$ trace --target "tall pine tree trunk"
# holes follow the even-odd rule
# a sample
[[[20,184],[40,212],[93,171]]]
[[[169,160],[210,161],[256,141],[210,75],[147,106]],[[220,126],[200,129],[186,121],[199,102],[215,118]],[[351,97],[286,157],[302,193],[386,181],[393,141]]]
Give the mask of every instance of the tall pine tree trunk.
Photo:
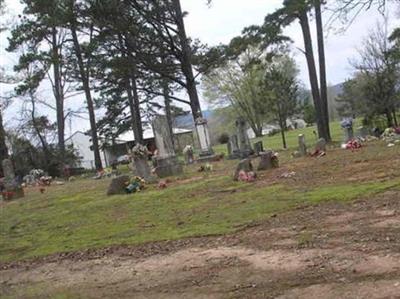
[[[306,10],[299,12],[299,17],[300,23],[302,30],[305,48],[305,52],[308,68],[310,82],[312,94],[314,105],[316,111],[317,127],[319,137],[327,139],[324,128],[325,128],[324,124],[322,108],[320,96],[318,80],[316,68],[313,51],[311,35],[310,31],[309,22]]]
[[[128,76],[125,80],[126,89],[127,89],[128,102],[131,115],[132,130],[133,130],[135,141],[136,143],[141,144],[143,143],[143,132],[141,124],[140,113],[140,109],[141,108],[136,105],[138,101],[134,99],[134,94],[138,95],[137,94],[137,92],[138,91],[134,92],[132,87],[131,80]],[[139,116],[137,112],[137,111],[139,110]]]
[[[35,115],[36,113],[36,106],[35,97],[32,91],[29,91],[29,95],[32,107],[31,114],[31,120],[33,127],[34,130],[42,146],[44,154],[44,160],[46,167],[45,171],[49,171],[50,161],[51,151],[50,153],[49,148],[47,142],[45,138],[42,134],[39,128],[39,124],[37,123],[37,119]]]
[[[91,129],[91,133],[95,164],[96,170],[102,170],[102,163],[100,155],[99,145],[97,131],[97,127],[95,117],[94,106],[91,94],[89,82],[89,77],[85,69],[81,49],[77,35],[75,15],[72,13],[72,19],[70,24],[70,28],[73,40],[74,48],[78,63],[78,67],[86,99]],[[69,3],[71,3],[71,13],[74,9],[74,2],[73,0]]]
[[[321,8],[321,0],[315,0],[315,12],[316,22],[317,36],[319,59],[320,83],[320,93],[323,118],[326,141],[331,141],[329,121],[328,94],[327,93],[326,67],[325,56],[324,38],[323,31],[322,17]]]
[[[143,143],[143,132],[141,120],[140,107],[140,103],[137,91],[136,80],[135,76],[133,74],[136,67],[134,59],[129,54],[130,51],[125,48],[129,48],[128,43],[124,44],[121,34],[118,38],[123,57],[129,61],[128,66],[129,71],[126,72],[124,80],[127,93],[129,107],[131,115],[132,130],[133,130],[136,143],[141,144]]]
[[[141,121],[140,102],[140,101],[137,89],[136,76],[136,69],[132,69],[131,72],[130,77],[131,89],[132,87],[133,103],[134,111],[132,112],[136,115],[134,115],[134,119],[136,124],[135,127],[136,127],[137,141],[138,143],[143,144],[143,130]]]
[[[281,131],[282,142],[284,150],[285,149],[287,149],[287,145],[285,133],[286,129],[286,118],[283,114],[282,116],[282,111],[281,107],[278,102],[277,108],[278,108],[279,123]]]
[[[63,166],[65,155],[65,129],[64,106],[64,94],[61,80],[61,71],[59,51],[59,47],[57,39],[57,30],[54,26],[52,29],[52,59],[54,79],[54,93],[56,101],[57,128],[58,142],[58,146],[60,153],[61,165]]]
[[[164,98],[165,107],[165,111],[169,129],[169,131],[172,137],[172,143],[174,147],[175,143],[175,142],[173,130],[173,122],[171,108],[171,100],[169,96],[169,92],[168,83],[165,79],[162,82],[162,86]]]
[[[185,29],[182,10],[181,9],[180,0],[172,0],[173,7],[175,14],[177,25],[178,34],[182,52],[181,65],[182,71],[186,79],[186,88],[189,96],[191,108],[194,120],[202,117],[202,114],[195,80],[192,67],[192,55],[189,43],[187,37]]]
[[[3,126],[2,111],[0,106],[0,173],[2,170],[1,168],[2,160],[8,158],[8,149],[6,144],[5,135],[5,131]]]

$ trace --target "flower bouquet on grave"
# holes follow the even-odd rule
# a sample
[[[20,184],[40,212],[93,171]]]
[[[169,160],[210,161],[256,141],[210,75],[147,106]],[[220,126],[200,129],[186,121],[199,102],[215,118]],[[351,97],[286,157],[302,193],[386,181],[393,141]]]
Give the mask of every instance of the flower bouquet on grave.
[[[133,159],[147,159],[150,153],[146,146],[139,144],[138,144],[134,146],[131,151],[131,156],[132,154]]]
[[[128,194],[138,192],[144,189],[145,187],[145,180],[138,176],[134,176],[129,182],[126,183],[128,184],[127,187],[125,189]]]

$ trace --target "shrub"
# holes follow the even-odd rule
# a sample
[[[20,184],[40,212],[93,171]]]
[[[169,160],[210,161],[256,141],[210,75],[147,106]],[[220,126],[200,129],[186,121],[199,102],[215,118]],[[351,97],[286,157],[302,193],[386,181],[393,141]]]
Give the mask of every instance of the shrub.
[[[221,144],[227,144],[229,141],[229,134],[227,133],[222,133],[218,138],[218,142]]]

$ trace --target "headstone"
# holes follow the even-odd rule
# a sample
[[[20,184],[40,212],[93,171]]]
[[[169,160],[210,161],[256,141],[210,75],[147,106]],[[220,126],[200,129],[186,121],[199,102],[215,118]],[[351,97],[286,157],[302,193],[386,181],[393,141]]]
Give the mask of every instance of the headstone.
[[[123,176],[118,176],[112,179],[112,180],[108,188],[107,195],[111,195],[122,194],[126,193],[126,192],[125,188],[127,187],[126,183],[129,182],[129,178],[130,179],[128,175],[121,175]]]
[[[269,150],[270,151],[267,151],[260,153],[260,162],[258,166],[257,170],[262,171],[262,170],[266,170],[274,168],[272,160],[273,156],[273,152]]]
[[[192,164],[194,161],[194,151],[192,146],[190,145],[186,145],[186,146],[183,150],[183,152],[185,159],[186,164]]]
[[[135,171],[135,175],[136,175],[142,178],[147,182],[154,182],[156,178],[152,176],[150,167],[148,163],[148,159],[149,153],[146,146],[140,144],[136,144],[132,150],[132,154]]]
[[[299,134],[298,138],[299,148],[299,155],[302,156],[306,156],[307,154],[307,149],[306,145],[305,136],[304,134]]]
[[[251,162],[251,159],[247,158],[240,161],[237,166],[234,175],[234,180],[237,181],[239,180],[239,174],[241,171],[248,172],[253,171],[253,166]]]
[[[326,140],[324,138],[320,138],[317,142],[315,147],[315,151],[324,152],[326,151]]]
[[[228,157],[230,157],[231,156],[233,152],[232,151],[232,146],[230,141],[227,142],[227,147]]]
[[[263,144],[263,142],[261,141],[257,141],[259,142],[254,143],[254,151],[257,156],[261,154],[260,153],[264,151]]]
[[[9,159],[4,159],[2,162],[2,166],[4,174],[4,182],[6,186],[11,184],[14,182],[15,178],[14,167],[13,169],[12,161]]]
[[[2,161],[2,165],[4,176],[3,183],[5,191],[6,192],[8,193],[7,199],[15,199],[19,198],[24,197],[24,192],[21,186],[17,181],[15,175],[14,169],[12,163],[13,162],[9,159],[5,159]]]
[[[195,125],[197,134],[199,141],[200,147],[200,151],[199,156],[201,157],[205,157],[206,159],[209,157],[214,156],[214,152],[212,148],[211,143],[207,121],[205,118],[196,118]]]
[[[236,159],[240,158],[240,152],[238,143],[238,139],[237,135],[231,135],[228,142],[228,152],[229,154],[228,159]]]
[[[341,127],[343,128],[344,132],[344,143],[347,143],[354,138],[353,125],[353,119],[349,118],[347,118],[341,121]]]
[[[246,158],[251,155],[253,151],[252,150],[247,132],[247,128],[246,121],[242,118],[241,117],[236,120],[237,137],[238,139],[239,153],[241,158]]]
[[[178,175],[182,173],[183,171],[182,165],[179,162],[175,154],[172,138],[170,131],[168,128],[168,122],[166,116],[157,116],[153,121],[153,127],[156,145],[158,151],[158,155],[159,156],[155,157],[156,161],[156,165],[155,171],[158,176],[162,178],[163,177]]]

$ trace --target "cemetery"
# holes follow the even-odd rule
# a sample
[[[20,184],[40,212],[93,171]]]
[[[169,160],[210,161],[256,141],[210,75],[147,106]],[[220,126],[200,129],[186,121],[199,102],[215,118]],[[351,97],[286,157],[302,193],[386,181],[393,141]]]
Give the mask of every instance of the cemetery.
[[[0,203],[0,299],[188,298],[375,299],[400,298],[400,41],[399,4],[397,0],[323,0],[245,1],[211,0],[78,0],[0,0]]]
[[[53,294],[77,295],[72,286],[80,283],[74,279],[75,271],[87,277],[89,285],[87,295],[102,296],[121,295],[128,290],[119,282],[129,277],[129,272],[124,271],[125,267],[135,267],[136,263],[159,258],[170,262],[173,268],[159,266],[151,272],[157,279],[156,285],[173,281],[187,294],[200,294],[206,285],[200,282],[185,288],[177,275],[182,271],[196,279],[206,279],[208,274],[195,270],[208,267],[206,261],[198,260],[199,254],[215,261],[224,271],[220,272],[221,288],[229,287],[224,277],[237,268],[222,261],[233,258],[257,264],[256,258],[265,259],[255,270],[249,265],[240,266],[241,271],[249,272],[248,278],[234,280],[232,294],[245,294],[246,285],[266,284],[257,275],[278,269],[283,272],[267,283],[269,289],[279,291],[274,279],[286,279],[286,267],[294,267],[291,272],[301,271],[298,262],[307,266],[307,260],[316,261],[321,254],[328,254],[331,247],[340,249],[357,271],[353,275],[372,275],[373,271],[397,271],[399,256],[394,250],[399,244],[396,235],[399,229],[398,212],[399,208],[398,193],[400,186],[400,146],[387,147],[394,140],[359,138],[363,146],[356,150],[345,150],[340,144],[325,146],[326,155],[313,157],[312,150],[322,151],[319,139],[312,144],[312,128],[290,131],[290,150],[277,152],[265,149],[257,154],[253,152],[250,140],[238,132],[243,151],[238,146],[236,159],[229,157],[230,153],[223,160],[206,163],[196,151],[194,164],[179,160],[166,140],[167,132],[155,135],[159,150],[153,172],[151,160],[143,159],[148,149],[139,146],[132,149],[135,174],[127,172],[98,180],[82,178],[48,186],[42,194],[35,185],[25,187],[25,197],[2,201],[1,227],[12,233],[2,236],[1,264],[3,276],[24,286],[18,277],[22,275],[44,287],[50,282],[44,274],[34,274],[36,270],[51,271],[50,281],[61,279]],[[351,255],[352,246],[368,246],[373,251],[363,254],[364,261],[371,269],[362,267]],[[134,284],[139,289],[146,285],[146,266],[138,268]],[[359,226],[343,230],[344,221],[328,220],[347,216],[356,219]],[[382,246],[386,249],[385,259],[389,264],[373,264]],[[345,131],[336,123],[335,135],[344,143],[347,139]],[[118,291],[107,288],[94,291],[91,286],[112,284],[119,283]],[[262,147],[267,148],[269,142],[273,144],[278,138],[265,138]],[[162,131],[164,118],[156,119],[155,127]],[[310,280],[317,269],[302,270]],[[324,263],[339,263],[336,256],[331,256]],[[86,267],[93,267],[101,274],[93,276]],[[206,172],[199,172],[199,166],[212,165]],[[113,259],[119,266],[108,268],[107,263]],[[275,258],[283,259],[286,266],[275,264]],[[342,235],[343,240],[336,244],[335,234]],[[338,265],[337,274],[348,276]],[[111,278],[107,277],[116,270],[121,272]],[[52,233],[55,224],[59,228],[56,235]],[[3,285],[3,291],[18,292],[7,288]],[[376,236],[378,243],[366,236]],[[276,155],[279,163],[270,159]],[[132,256],[129,262],[123,256]],[[186,257],[194,261],[185,263]],[[62,279],[57,276],[64,270]],[[55,262],[59,268],[52,270]],[[302,154],[294,157],[294,151]],[[41,294],[38,289],[32,293]]]

